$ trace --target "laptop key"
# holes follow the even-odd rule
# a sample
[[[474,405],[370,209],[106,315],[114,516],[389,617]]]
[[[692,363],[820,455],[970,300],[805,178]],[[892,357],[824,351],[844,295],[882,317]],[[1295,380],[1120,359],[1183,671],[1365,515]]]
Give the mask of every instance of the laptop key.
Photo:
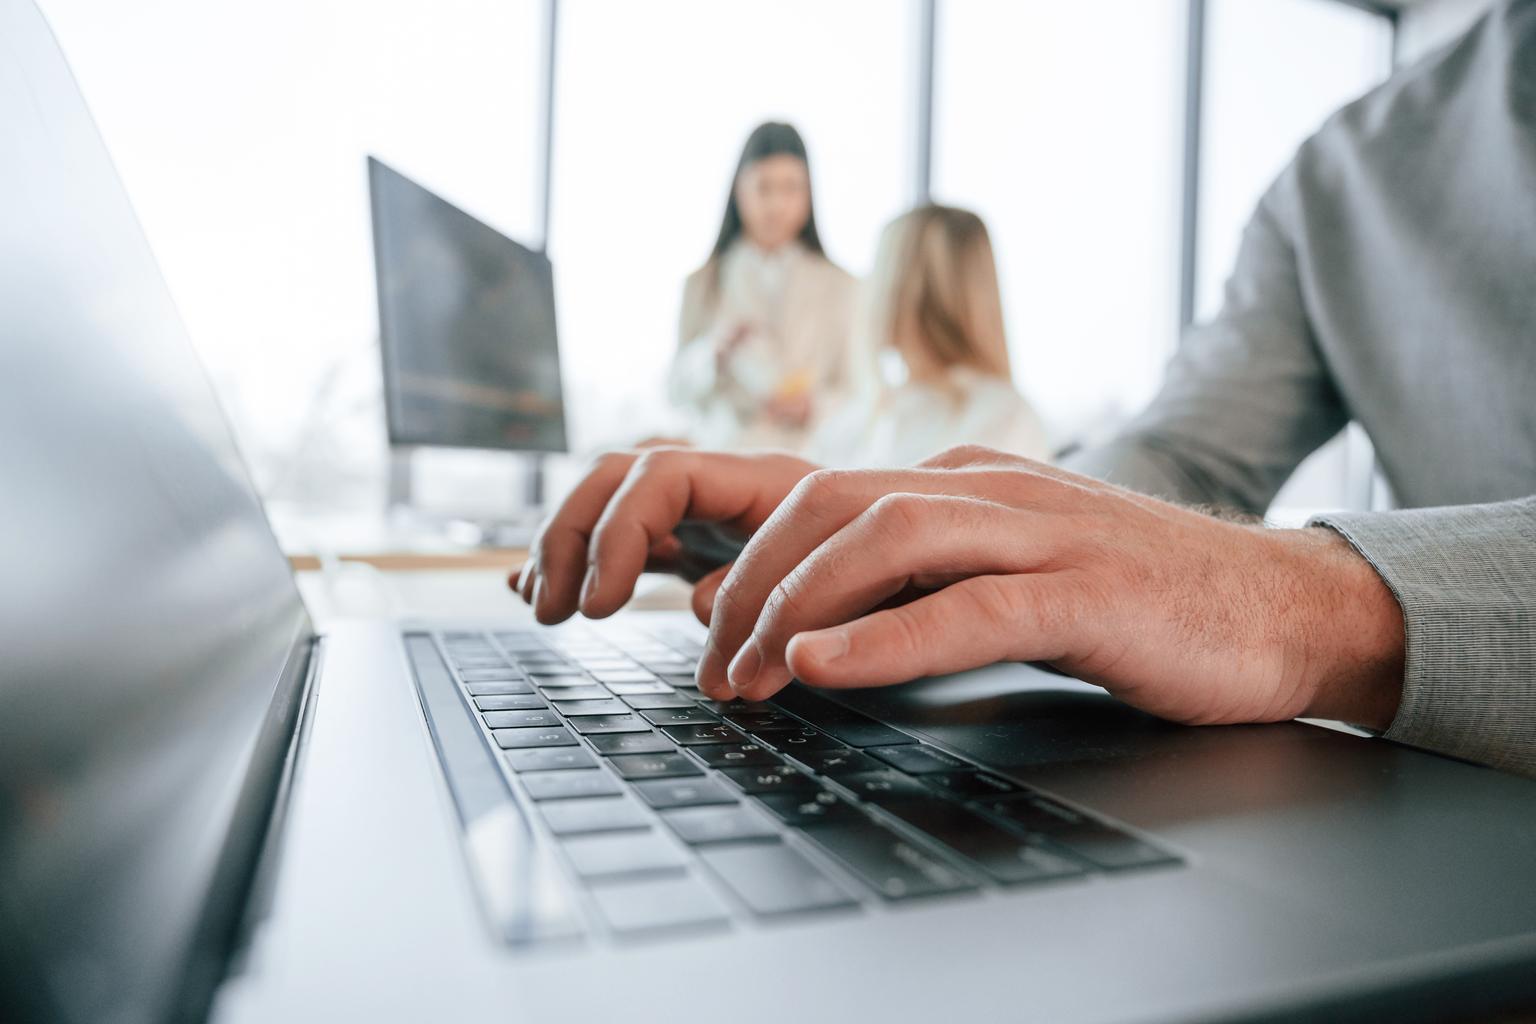
[[[542,690],[584,686],[595,687],[594,680],[584,675],[573,673],[549,674],[535,671],[530,673],[530,680]],[[605,696],[607,691],[602,691]]]
[[[752,767],[730,768],[720,769],[723,774],[747,793],[788,792],[792,791],[813,792],[821,789],[813,779],[797,769],[786,765],[758,768]]]
[[[894,900],[965,892],[976,888],[975,883],[951,865],[882,825],[863,819],[805,828],[803,834],[871,888],[887,899]]]
[[[645,710],[671,708],[683,708],[693,706],[695,702],[687,697],[673,692],[666,693],[629,695],[623,698],[624,702],[631,708],[637,710]]]
[[[513,681],[519,681],[523,680],[523,674],[515,668],[486,668],[461,670],[458,675],[466,683]]]
[[[885,811],[975,864],[997,881],[1004,883],[1032,882],[1080,874],[1082,869],[1069,859],[1028,843],[1017,833],[1006,829],[954,803],[935,797],[925,799],[881,805]]]
[[[782,764],[781,757],[754,743],[737,743],[735,744],[697,745],[688,747],[689,752],[711,767],[755,767]]]
[[[881,724],[861,713],[843,706],[800,685],[793,685],[775,695],[770,702],[829,734],[851,747],[885,746],[915,743],[915,739]]]
[[[513,728],[492,730],[492,735],[498,745],[504,749],[518,749],[522,748],[572,746],[579,742],[567,729],[561,727],[543,729],[539,728]]]
[[[598,752],[606,756],[629,754],[642,754],[671,753],[677,749],[666,737],[654,732],[624,733],[602,734],[589,736],[588,740]]]
[[[713,845],[699,848],[698,855],[755,914],[769,916],[855,906],[856,900],[801,853],[779,842]]]
[[[1104,870],[1115,870],[1178,862],[1179,858],[1153,845],[1057,803],[1041,798],[986,801],[981,806],[1027,834],[1042,836],[1058,847]]]
[[[727,922],[728,916],[718,897],[700,880],[690,875],[679,877],[594,886],[592,895],[605,922],[619,936],[637,936],[652,932],[720,926]]]
[[[546,748],[514,749],[505,751],[502,756],[513,770],[520,773],[530,773],[596,767],[598,763],[589,752],[579,747],[550,747]]]
[[[559,726],[560,722],[558,717],[553,711],[546,708],[541,710],[514,710],[485,712],[482,716],[491,729],[545,727]]]
[[[760,793],[755,798],[773,814],[786,824],[797,827],[815,824],[864,818],[861,814],[850,805],[826,790],[813,793],[804,792]]]
[[[607,684],[629,684],[654,683],[660,681],[651,673],[639,668],[623,669],[613,669],[589,668],[593,676],[600,682]]]
[[[590,880],[659,873],[681,873],[687,866],[687,855],[658,831],[643,832],[611,833],[574,837],[562,842],[562,848],[579,877]]]
[[[634,790],[652,807],[658,809],[737,803],[739,799],[719,783],[711,779],[690,779],[653,779],[634,783]]]
[[[634,732],[650,732],[652,728],[643,720],[635,714],[612,714],[572,719],[570,725],[583,735]]]
[[[905,773],[918,775],[931,773],[961,771],[972,768],[968,763],[947,753],[925,745],[913,745],[866,748],[866,753]]]
[[[629,780],[695,776],[705,773],[691,760],[679,753],[657,753],[653,754],[627,754],[610,757],[609,762],[622,777]]]
[[[598,770],[583,769],[564,771],[550,771],[531,774],[521,781],[532,799],[536,801],[599,796],[618,795],[622,793],[621,785],[609,773]]]
[[[883,767],[882,763],[860,752],[847,748],[840,748],[835,750],[803,752],[798,752],[794,755],[796,759],[818,773],[834,779],[839,779],[848,775],[881,770]]]
[[[691,845],[765,838],[777,835],[775,828],[760,815],[738,804],[734,806],[690,807],[662,812],[662,818],[678,835],[683,841]]]
[[[771,745],[785,754],[794,755],[799,752],[817,752],[846,749],[841,742],[826,734],[810,728],[796,728],[790,729],[770,728],[764,729],[754,728],[748,727],[754,738]]]
[[[578,686],[540,687],[543,698],[556,701],[597,700],[608,699],[611,695],[604,687],[594,684]]]
[[[601,699],[565,700],[559,699],[562,695],[557,691],[550,695],[555,698],[554,707],[563,715],[569,717],[584,717],[596,715],[610,715],[627,714],[630,708],[616,698]]]
[[[878,804],[896,800],[922,799],[931,796],[930,791],[911,778],[889,768],[875,771],[850,774],[839,777],[836,781],[851,790],[862,799]]]
[[[534,710],[546,708],[548,704],[540,697],[532,693],[522,695],[504,695],[476,697],[473,702],[479,711]]]
[[[668,709],[655,709],[640,711],[641,716],[657,726],[711,725],[718,723],[718,717],[697,705],[688,708]]]
[[[666,726],[661,730],[674,741],[684,746],[744,742],[746,738],[741,733],[730,727],[723,724],[707,725]]]
[[[650,695],[662,695],[674,693],[673,688],[666,684],[656,680],[641,682],[614,682],[604,680],[611,693],[621,696]]]
[[[518,679],[470,683],[465,688],[471,696],[510,695],[532,695],[535,691],[530,683]]]
[[[943,795],[962,800],[982,799],[1017,792],[1020,787],[1006,779],[989,772],[979,771],[954,772],[926,774],[922,776],[921,781],[937,790]]]
[[[635,803],[626,797],[593,797],[542,802],[537,805],[550,830],[559,836],[649,828],[649,820]]]

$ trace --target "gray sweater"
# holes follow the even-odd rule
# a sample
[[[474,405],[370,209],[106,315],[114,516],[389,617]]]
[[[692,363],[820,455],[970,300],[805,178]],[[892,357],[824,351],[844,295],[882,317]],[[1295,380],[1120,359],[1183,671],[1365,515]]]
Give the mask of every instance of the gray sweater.
[[[1301,460],[1353,419],[1366,429],[1402,511],[1330,514],[1317,520],[1343,533],[1380,573],[1402,604],[1406,625],[1406,673],[1401,709],[1386,735],[1393,740],[1536,775],[1536,0],[1505,0],[1458,41],[1336,114],[1302,148],[1261,201],[1245,233],[1219,316],[1187,333],[1161,394],[1118,440],[1070,460],[1071,468],[1175,500],[1218,503],[1260,513]]]

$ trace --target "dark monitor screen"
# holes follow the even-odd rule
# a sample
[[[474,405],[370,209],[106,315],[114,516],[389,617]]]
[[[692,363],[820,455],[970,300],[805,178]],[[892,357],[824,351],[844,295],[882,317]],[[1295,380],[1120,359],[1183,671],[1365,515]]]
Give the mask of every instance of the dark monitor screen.
[[[33,0],[0,0],[0,587],[0,1021],[135,1024],[201,1018],[223,966],[293,730],[311,631],[299,595],[139,224],[62,55]]]
[[[556,331],[552,271],[548,259],[510,239],[372,157],[369,170],[388,431],[392,444],[506,449],[563,453],[567,444]]]

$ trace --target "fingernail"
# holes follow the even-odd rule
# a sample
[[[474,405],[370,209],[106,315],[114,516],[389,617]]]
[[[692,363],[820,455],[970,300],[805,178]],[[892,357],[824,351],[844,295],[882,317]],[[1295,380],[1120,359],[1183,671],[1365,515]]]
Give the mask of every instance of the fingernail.
[[[814,633],[802,634],[796,638],[796,646],[803,655],[820,664],[826,664],[837,660],[846,655],[849,649],[849,637],[846,629],[831,629]]]
[[[762,655],[757,641],[754,637],[749,639],[737,654],[728,668],[727,677],[732,689],[739,693],[753,682],[759,674],[762,664]]]
[[[584,607],[591,601],[597,590],[598,584],[598,568],[596,563],[591,563],[588,568],[583,583],[580,596],[580,602]]]

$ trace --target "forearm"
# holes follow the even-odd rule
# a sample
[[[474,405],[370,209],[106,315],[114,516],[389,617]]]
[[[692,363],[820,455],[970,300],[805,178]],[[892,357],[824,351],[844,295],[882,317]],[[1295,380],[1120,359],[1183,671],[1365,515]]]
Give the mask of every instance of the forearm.
[[[1536,496],[1494,504],[1376,513],[1339,513],[1315,520],[1341,533],[1380,575],[1402,608],[1406,643],[1400,706],[1385,735],[1390,739],[1526,774],[1536,775],[1536,500]]]

